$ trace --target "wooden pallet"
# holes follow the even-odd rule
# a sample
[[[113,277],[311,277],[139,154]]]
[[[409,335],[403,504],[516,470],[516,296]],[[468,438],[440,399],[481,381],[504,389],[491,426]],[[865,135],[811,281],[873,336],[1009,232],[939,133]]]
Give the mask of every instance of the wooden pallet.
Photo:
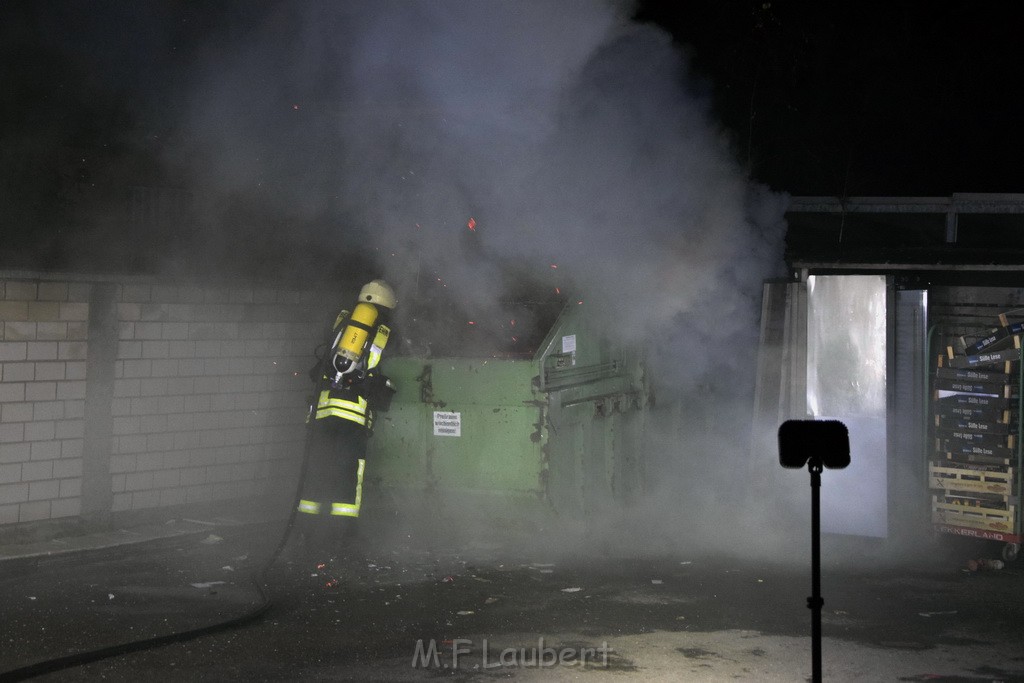
[[[1006,302],[1002,302],[998,328],[988,323],[997,303],[987,292],[979,290],[968,296],[958,289],[950,291],[950,305],[937,314],[937,319],[949,318],[953,325],[943,323],[944,334],[936,339],[939,351],[930,376],[932,426],[928,430],[936,451],[929,461],[928,468],[932,523],[941,532],[997,540],[1019,537],[1021,522],[1018,509],[1021,459],[1019,433],[1024,433],[1020,416],[1020,364],[1024,342],[1024,323],[1017,311],[1006,312]],[[943,307],[941,295],[936,298],[937,311]],[[1024,290],[1015,290],[1014,297],[1020,295]]]
[[[963,527],[1002,532],[1015,532],[1016,506],[1010,505],[1007,510],[999,510],[987,508],[968,506],[942,502],[933,496],[932,509],[932,522],[936,524],[948,524]]]
[[[995,494],[1005,496],[1013,495],[1014,469],[1009,467],[1004,471],[987,471],[941,466],[935,463],[929,463],[929,476],[930,488],[951,492],[973,492]]]

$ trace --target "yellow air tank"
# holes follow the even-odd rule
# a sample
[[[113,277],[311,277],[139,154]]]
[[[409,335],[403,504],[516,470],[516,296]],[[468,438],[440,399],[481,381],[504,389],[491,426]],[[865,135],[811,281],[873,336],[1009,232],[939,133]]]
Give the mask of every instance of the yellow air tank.
[[[371,304],[361,302],[356,305],[345,328],[340,336],[338,343],[337,355],[354,363],[360,360],[369,334],[372,330],[378,316],[377,308]]]

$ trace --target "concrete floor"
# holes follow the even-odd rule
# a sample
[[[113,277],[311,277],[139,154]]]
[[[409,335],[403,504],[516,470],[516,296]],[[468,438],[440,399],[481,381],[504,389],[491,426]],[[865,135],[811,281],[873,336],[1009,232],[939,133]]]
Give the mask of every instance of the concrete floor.
[[[327,551],[304,552],[293,542],[268,566],[285,528],[282,521],[243,525],[226,519],[178,520],[151,526],[0,548],[0,673],[0,680],[34,679],[60,681],[347,681],[487,681],[505,679],[533,681],[802,681],[811,675],[809,567],[703,553],[624,558],[607,551],[588,556],[549,549],[508,554],[499,542],[450,545],[414,537],[342,559]],[[833,681],[1024,681],[1024,561],[998,571],[968,572],[963,566],[972,549],[960,547],[917,564],[841,567],[825,563],[823,583],[823,679]],[[252,577],[263,570],[270,607],[260,618],[235,628],[52,671],[24,669],[45,661],[208,626],[244,615],[263,604]]]

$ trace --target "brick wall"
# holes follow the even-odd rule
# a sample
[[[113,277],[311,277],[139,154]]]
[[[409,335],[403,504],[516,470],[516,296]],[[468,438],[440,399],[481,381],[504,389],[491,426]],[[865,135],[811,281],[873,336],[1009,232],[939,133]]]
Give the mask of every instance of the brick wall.
[[[282,486],[293,486],[301,449],[305,403],[313,348],[335,303],[309,292],[240,286],[183,286],[137,281],[126,282],[35,279],[21,275],[0,278],[0,524],[6,524],[246,498],[274,493]]]
[[[78,515],[81,508],[81,484],[85,399],[89,284],[64,282],[41,282],[9,280],[0,282],[0,431],[0,524]]]

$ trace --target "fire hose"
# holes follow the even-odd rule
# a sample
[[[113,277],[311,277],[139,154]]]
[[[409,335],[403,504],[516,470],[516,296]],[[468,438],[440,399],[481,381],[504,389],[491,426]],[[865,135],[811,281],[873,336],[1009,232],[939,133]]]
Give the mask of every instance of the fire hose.
[[[267,574],[287,544],[295,523],[299,491],[297,489],[284,532],[273,552],[250,578],[261,601],[255,608],[239,616],[210,625],[134,641],[46,660],[0,673],[0,683],[20,681],[66,669],[118,656],[140,651],[193,640],[215,633],[246,626],[257,621],[267,613],[272,603],[265,587]],[[300,489],[305,475],[308,459],[308,451],[303,456],[299,479]]]

